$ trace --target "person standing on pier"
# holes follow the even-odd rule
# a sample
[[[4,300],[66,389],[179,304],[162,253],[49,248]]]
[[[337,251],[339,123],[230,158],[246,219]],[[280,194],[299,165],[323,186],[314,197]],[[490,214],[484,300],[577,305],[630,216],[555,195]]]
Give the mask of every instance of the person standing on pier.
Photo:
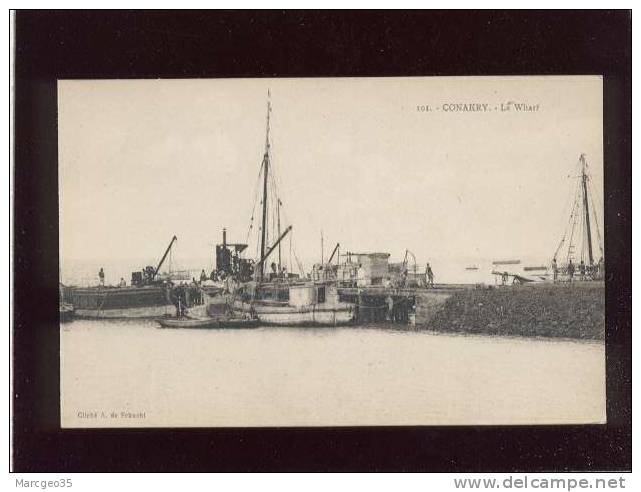
[[[98,274],[100,286],[103,286],[104,288],[105,282],[105,276],[103,267],[101,267]]]
[[[554,282],[558,281],[557,280],[558,274],[558,268],[556,258],[553,258],[552,262],[553,278]]]
[[[503,272],[501,275],[501,279],[502,285],[507,285],[509,279],[509,275],[508,272]]]
[[[388,295],[386,298],[387,311],[386,316],[387,321],[394,321],[394,302],[392,297]]]
[[[207,281],[208,279],[207,274],[206,274],[204,269],[202,269],[200,277],[200,281],[201,283]]]
[[[573,280],[574,273],[575,269],[574,264],[573,264],[571,259],[570,258],[567,269],[569,280],[571,283]]]
[[[433,288],[434,286],[434,276],[433,272],[429,263],[427,263],[426,268],[427,283],[427,287]]]
[[[585,280],[586,266],[583,260],[582,259],[579,265],[580,280],[583,281]]]

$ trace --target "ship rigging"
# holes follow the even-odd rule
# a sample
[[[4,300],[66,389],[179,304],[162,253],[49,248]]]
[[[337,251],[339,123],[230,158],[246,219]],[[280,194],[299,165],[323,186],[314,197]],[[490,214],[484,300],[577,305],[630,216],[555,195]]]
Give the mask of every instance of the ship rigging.
[[[293,256],[300,272],[300,276],[304,276],[304,269],[296,254],[292,245],[293,226],[289,225],[282,230],[281,223],[287,223],[286,216],[279,193],[278,180],[274,171],[272,156],[271,125],[271,94],[268,90],[264,151],[254,195],[254,200],[246,242],[254,242],[256,247],[254,269],[254,279],[259,282],[267,282],[268,278],[279,277],[289,278],[292,274],[288,272],[283,256],[283,245],[286,238],[289,240],[289,272],[292,271],[292,256]],[[257,232],[254,224],[257,202],[260,195],[260,221]],[[271,263],[268,259],[276,252],[276,257]],[[271,266],[271,272],[267,272]]]
[[[336,285],[323,282],[318,283],[306,278],[301,264],[292,248],[291,239],[292,224],[281,231],[282,215],[282,202],[278,194],[277,181],[274,177],[271,152],[272,147],[270,122],[271,110],[271,98],[268,90],[265,145],[256,191],[260,189],[262,196],[260,202],[260,224],[257,236],[257,259],[253,266],[253,281],[241,283],[233,292],[231,304],[235,311],[244,315],[257,316],[261,323],[288,326],[332,326],[350,323],[354,319],[355,311],[353,303],[344,302],[340,299]],[[282,265],[282,242],[288,235],[290,240],[290,269],[292,252],[301,272],[300,276],[289,273]],[[254,225],[254,216],[259,195],[255,195],[247,238],[249,242]],[[278,250],[278,263],[270,256]],[[271,240],[270,235],[276,239]]]
[[[572,276],[575,272],[585,278],[594,280],[603,278],[603,259],[604,255],[602,235],[594,199],[594,190],[586,155],[582,153],[579,158],[578,167],[579,173],[575,175],[576,181],[574,194],[571,204],[570,215],[561,239],[553,256],[552,265],[556,272]]]

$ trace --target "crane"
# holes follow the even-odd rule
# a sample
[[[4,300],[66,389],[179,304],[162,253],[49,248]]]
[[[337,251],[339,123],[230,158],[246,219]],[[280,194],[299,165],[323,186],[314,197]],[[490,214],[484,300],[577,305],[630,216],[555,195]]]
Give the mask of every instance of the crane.
[[[331,264],[332,261],[334,256],[338,250],[340,246],[340,243],[337,243],[329,258],[327,262],[327,264]]]
[[[151,278],[152,281],[155,278],[163,264],[172,247],[174,243],[177,239],[178,238],[174,235],[169,244],[169,245],[166,250],[160,261],[155,269]]]

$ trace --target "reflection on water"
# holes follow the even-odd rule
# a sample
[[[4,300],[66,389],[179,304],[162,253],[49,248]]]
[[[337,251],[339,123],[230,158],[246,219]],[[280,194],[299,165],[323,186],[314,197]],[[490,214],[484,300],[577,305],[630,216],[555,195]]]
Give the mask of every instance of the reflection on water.
[[[129,426],[252,426],[536,424],[605,422],[605,360],[603,343],[440,334],[402,330],[397,327],[293,328],[268,327],[249,330],[184,330],[158,329],[153,321],[100,321],[76,320],[61,327],[61,404],[63,427]]]

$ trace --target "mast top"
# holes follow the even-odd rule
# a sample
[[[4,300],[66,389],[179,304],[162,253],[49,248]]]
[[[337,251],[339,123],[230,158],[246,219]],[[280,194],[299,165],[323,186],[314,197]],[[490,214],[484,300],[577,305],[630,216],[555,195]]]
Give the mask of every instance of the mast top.
[[[586,171],[587,165],[586,153],[581,153],[580,156],[579,160],[581,164],[582,171],[582,175],[585,175],[587,170]]]
[[[260,269],[258,273],[259,282],[263,280],[264,261],[266,257],[267,231],[267,212],[268,190],[269,155],[270,144],[269,143],[271,103],[270,100],[270,91],[268,88],[266,127],[265,154],[264,152],[262,171],[263,173],[263,187],[262,210],[261,238],[260,251],[261,255],[260,262]]]
[[[270,124],[271,102],[271,94],[270,89],[268,89],[267,100],[267,105],[266,126],[266,130],[265,151],[265,155],[268,156],[269,152],[270,144],[269,136],[270,138]]]

